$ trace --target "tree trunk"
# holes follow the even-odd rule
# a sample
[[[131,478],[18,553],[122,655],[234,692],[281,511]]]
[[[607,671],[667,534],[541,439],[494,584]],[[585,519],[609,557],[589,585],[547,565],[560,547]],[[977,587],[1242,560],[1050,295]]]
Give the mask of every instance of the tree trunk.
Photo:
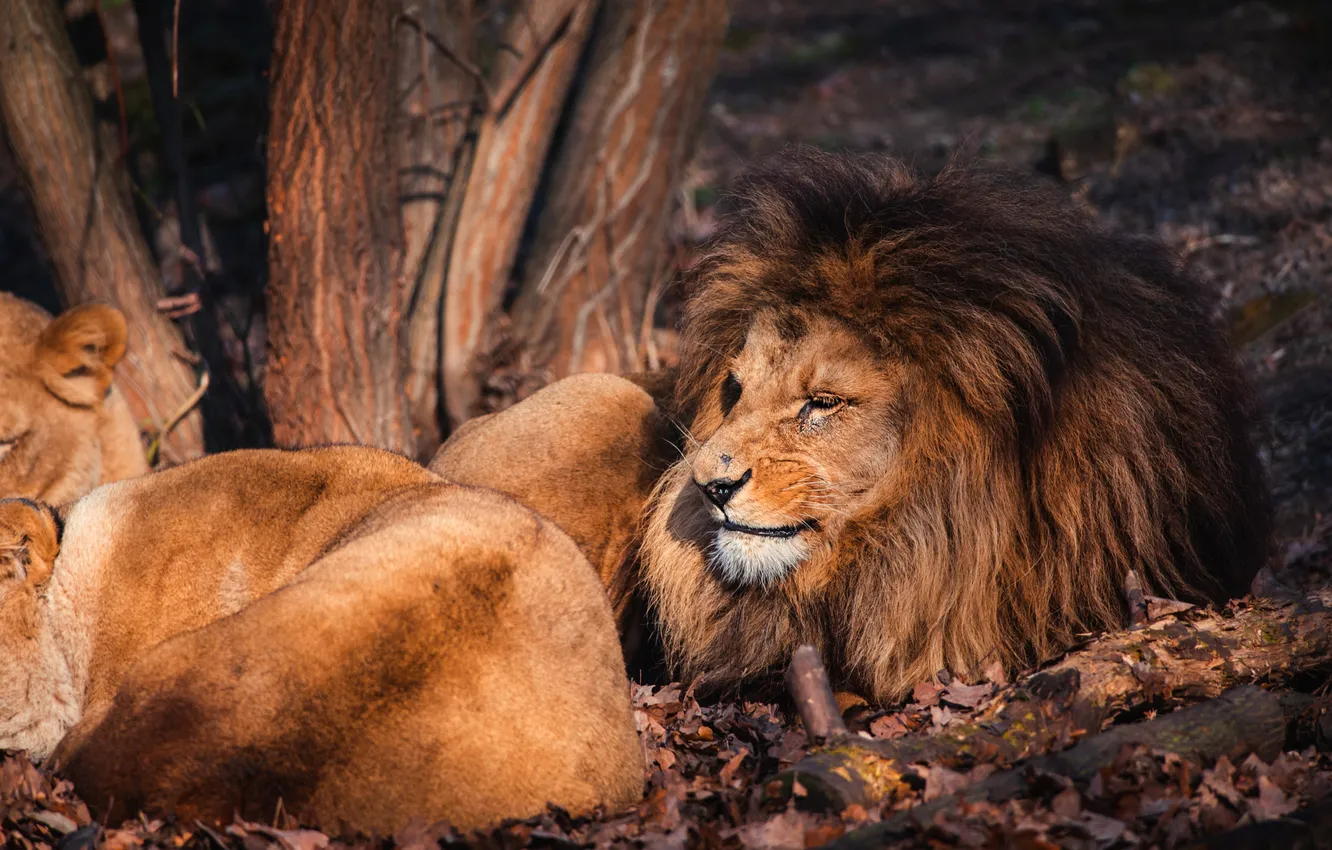
[[[444,385],[449,419],[456,426],[477,412],[483,376],[478,373],[477,354],[495,341],[489,338],[518,251],[526,220],[547,160],[547,154],[598,4],[592,0],[537,0],[512,16],[504,41],[516,50],[501,53],[490,76],[489,101],[450,256],[444,319]]]
[[[197,386],[179,330],[156,310],[163,293],[160,279],[129,202],[126,182],[115,152],[102,143],[94,127],[91,98],[83,81],[58,4],[52,0],[8,0],[0,4],[0,105],[9,141],[54,268],[61,299],[68,306],[95,299],[113,304],[126,315],[131,331],[129,352],[117,368],[117,381],[138,421],[154,432],[167,423],[191,397]],[[171,464],[199,455],[203,449],[201,419],[196,410],[179,422],[162,445],[162,458]]]
[[[265,390],[276,443],[286,446],[346,442],[375,445],[411,454],[415,443],[403,384],[402,327],[407,292],[402,277],[403,244],[397,194],[397,154],[392,133],[396,94],[395,23],[402,8],[401,0],[350,0],[344,4],[311,0],[283,0],[278,14],[270,97],[271,113],[268,147],[269,277],[268,287],[269,359]]]
[[[445,278],[448,257],[471,167],[482,109],[477,79],[444,52],[444,48],[468,64],[477,63],[478,22],[472,0],[427,0],[416,5],[419,12],[403,19],[398,28],[399,187],[404,238],[404,279],[410,288],[406,336],[405,383],[418,460],[427,461],[442,442],[443,403],[441,367]]]
[[[549,380],[580,371],[633,371],[641,368],[646,305],[650,286],[663,272],[662,253],[674,194],[695,139],[713,69],[729,17],[726,0],[627,0],[605,5],[592,41],[590,61],[553,169],[532,252],[525,262],[513,315],[515,336],[527,345],[529,365]]]

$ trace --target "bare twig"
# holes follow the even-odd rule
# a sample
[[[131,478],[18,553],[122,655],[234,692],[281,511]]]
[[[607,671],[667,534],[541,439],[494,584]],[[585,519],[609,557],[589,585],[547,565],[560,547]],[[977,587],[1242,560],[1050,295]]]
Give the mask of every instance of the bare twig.
[[[150,467],[156,466],[160,452],[161,444],[181,420],[198,405],[206,393],[210,383],[210,375],[205,367],[200,377],[199,384],[196,390],[177,410],[162,427],[153,438],[147,451],[147,460]]]
[[[175,0],[173,13],[171,58],[172,64],[172,98],[178,97],[178,61],[179,27],[181,0]]]
[[[786,685],[800,713],[806,732],[810,739],[826,739],[848,734],[848,730],[838,708],[827,673],[818,651],[812,645],[802,645],[795,650],[786,674]]]

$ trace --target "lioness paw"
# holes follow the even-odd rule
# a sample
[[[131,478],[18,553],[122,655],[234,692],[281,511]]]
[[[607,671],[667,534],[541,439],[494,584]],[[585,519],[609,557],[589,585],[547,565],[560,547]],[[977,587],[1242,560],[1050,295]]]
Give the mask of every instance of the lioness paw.
[[[49,579],[54,561],[59,549],[58,531],[53,514],[49,507],[24,499],[0,499],[0,581],[18,580],[32,587],[41,586]]]

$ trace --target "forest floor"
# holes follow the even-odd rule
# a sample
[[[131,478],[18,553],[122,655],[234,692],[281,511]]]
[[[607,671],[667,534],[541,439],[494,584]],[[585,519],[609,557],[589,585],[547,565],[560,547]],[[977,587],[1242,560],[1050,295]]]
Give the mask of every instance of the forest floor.
[[[753,158],[791,143],[892,152],[925,169],[939,168],[956,150],[1049,174],[1108,222],[1164,237],[1216,291],[1269,421],[1263,439],[1278,504],[1279,552],[1272,572],[1283,585],[1305,591],[1328,587],[1332,570],[1332,145],[1332,14],[1316,0],[1280,4],[1149,0],[738,0],[677,229],[686,242],[705,235],[715,195]],[[477,846],[812,847],[979,781],[1004,765],[982,762],[963,770],[920,764],[891,802],[815,813],[784,803],[768,780],[799,759],[809,745],[799,719],[781,706],[735,700],[699,705],[686,685],[634,688],[634,702],[648,765],[645,802],[630,810],[577,819],[558,812],[466,837],[443,826],[414,825],[392,839],[401,848],[458,842]],[[1249,846],[1236,828],[1330,805],[1332,760],[1317,748],[1203,764],[1164,750],[1126,748],[1088,784],[1045,774],[1017,799],[945,807],[899,846],[1186,848],[1207,840],[1231,850]],[[314,850],[331,842],[321,833],[238,823],[222,831],[160,820],[97,826],[70,786],[11,756],[0,762],[0,842],[19,847],[221,847]],[[905,706],[848,712],[851,730],[889,740],[945,734],[985,710],[1003,683],[921,683]],[[1298,683],[1305,693],[1323,694],[1329,685],[1325,670]],[[1264,832],[1267,846],[1295,846]]]

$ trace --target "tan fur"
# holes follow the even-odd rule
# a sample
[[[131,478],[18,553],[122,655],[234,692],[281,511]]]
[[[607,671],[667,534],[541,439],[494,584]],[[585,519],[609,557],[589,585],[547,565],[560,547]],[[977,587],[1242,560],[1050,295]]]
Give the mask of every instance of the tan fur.
[[[554,522],[574,540],[599,573],[618,615],[626,611],[632,586],[629,569],[640,516],[658,478],[679,454],[672,441],[675,430],[647,392],[635,381],[607,374],[578,374],[553,383],[506,410],[465,422],[438,451],[429,468],[450,481],[493,488],[509,495]],[[659,376],[634,376],[653,388],[667,380]]]
[[[1123,621],[1119,587],[1132,568],[1158,593],[1201,602],[1243,594],[1268,551],[1270,513],[1261,469],[1247,435],[1246,396],[1235,362],[1209,316],[1209,301],[1157,242],[1106,232],[1057,194],[1014,174],[957,168],[925,180],[890,159],[795,151],[778,158],[742,182],[688,293],[675,407],[691,431],[686,455],[662,480],[646,523],[641,572],[676,675],[720,688],[772,680],[800,642],[821,648],[836,685],[887,702],[943,669],[971,676],[992,658],[1017,667],[1064,650],[1079,632],[1118,627]]]
[[[173,812],[188,820],[270,819],[276,805],[317,827],[391,831],[413,817],[449,820],[462,829],[538,812],[550,801],[574,811],[632,802],[641,791],[642,766],[612,614],[590,566],[566,535],[499,493],[451,485],[403,457],[368,447],[334,447],[296,451],[246,451],[215,455],[155,475],[99,488],[71,508],[49,581],[33,572],[0,588],[0,715],[0,747],[23,747],[43,757],[68,729],[52,759],[95,807],[114,799],[112,817]],[[51,552],[40,507],[11,501],[0,513],[0,542],[26,537],[33,552]]]
[[[28,497],[52,504],[66,504],[101,484],[139,475],[148,470],[138,431],[123,397],[112,385],[113,370],[126,351],[127,327],[121,312],[100,303],[74,307],[55,319],[35,305],[6,293],[0,293],[0,412],[0,497]]]

